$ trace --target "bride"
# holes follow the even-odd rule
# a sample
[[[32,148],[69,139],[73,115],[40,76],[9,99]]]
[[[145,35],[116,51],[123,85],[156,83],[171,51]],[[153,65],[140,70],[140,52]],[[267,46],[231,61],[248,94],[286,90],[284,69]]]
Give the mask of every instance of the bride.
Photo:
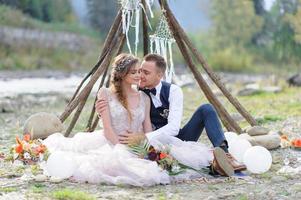
[[[139,158],[128,150],[127,145],[124,145],[124,139],[122,135],[127,134],[142,133],[137,135],[137,140],[143,139],[143,135],[152,131],[150,116],[150,98],[144,93],[136,89],[140,81],[139,60],[135,56],[128,54],[121,54],[115,58],[113,64],[111,86],[110,88],[101,88],[98,94],[98,99],[106,100],[109,104],[100,113],[103,125],[103,129],[89,133],[85,132],[80,132],[71,138],[66,138],[60,133],[53,134],[44,140],[43,142],[48,148],[50,152],[61,151],[74,160],[77,166],[72,178],[81,182],[99,183],[120,184],[127,184],[137,186],[148,186],[158,184],[166,184],[170,183],[170,178],[167,171],[161,169],[156,162]],[[214,167],[221,167],[222,171],[227,171],[226,155],[218,148],[213,151],[198,142],[184,142],[174,137],[165,138],[171,149],[171,155],[184,164],[197,169],[203,168],[215,163]],[[160,140],[151,144],[155,146],[161,145]],[[192,175],[188,173],[183,177],[188,178]]]

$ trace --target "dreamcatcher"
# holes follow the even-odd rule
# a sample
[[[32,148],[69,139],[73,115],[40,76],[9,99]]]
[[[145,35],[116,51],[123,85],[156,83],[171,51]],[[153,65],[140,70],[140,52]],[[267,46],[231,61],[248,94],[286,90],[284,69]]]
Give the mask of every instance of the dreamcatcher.
[[[137,52],[139,40],[139,34],[140,8],[142,8],[145,14],[146,10],[141,2],[141,0],[119,0],[120,5],[121,3],[122,13],[122,22],[123,34],[125,34],[126,35],[127,45],[130,52],[131,54],[132,52],[129,40],[128,34],[130,27],[135,27],[135,55],[137,55]],[[153,18],[153,14],[151,8],[152,3],[153,5],[153,0],[145,0],[146,5],[149,11],[152,18]],[[146,14],[147,21],[151,29],[151,27],[150,23]],[[135,18],[135,22],[133,22],[134,17]]]
[[[162,14],[158,25],[156,28],[155,34],[151,35],[150,36],[150,49],[151,53],[155,53],[160,55],[164,57],[167,62],[167,67],[165,77],[167,82],[171,82],[174,74],[174,67],[172,55],[172,45],[175,41],[171,32],[169,28],[168,23],[164,15]]]

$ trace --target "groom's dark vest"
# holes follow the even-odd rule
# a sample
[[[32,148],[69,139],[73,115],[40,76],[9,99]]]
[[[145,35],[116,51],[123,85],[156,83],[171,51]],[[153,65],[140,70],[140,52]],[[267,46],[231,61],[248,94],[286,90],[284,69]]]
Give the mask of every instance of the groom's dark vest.
[[[168,123],[169,107],[169,103],[168,98],[169,100],[170,90],[171,84],[166,82],[162,81],[162,85],[160,93],[160,99],[162,103],[162,106],[156,108],[153,103],[151,98],[151,108],[150,112],[151,122],[154,130],[156,130],[164,126]],[[148,90],[143,90],[147,95],[151,97],[149,92],[146,91]]]

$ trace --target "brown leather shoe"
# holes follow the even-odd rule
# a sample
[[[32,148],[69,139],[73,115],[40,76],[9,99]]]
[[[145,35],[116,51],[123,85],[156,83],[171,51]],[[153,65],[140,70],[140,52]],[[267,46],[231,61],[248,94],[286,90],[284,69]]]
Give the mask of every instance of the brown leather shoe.
[[[222,176],[233,176],[234,174],[234,169],[232,165],[230,164],[229,159],[224,151],[220,147],[216,147],[213,152],[214,158],[214,159],[212,163],[212,171],[217,173]]]
[[[243,171],[247,169],[246,167],[247,166],[243,164],[236,160],[230,153],[226,153],[227,158],[228,156],[228,161],[229,161],[231,165],[234,169],[235,172]]]

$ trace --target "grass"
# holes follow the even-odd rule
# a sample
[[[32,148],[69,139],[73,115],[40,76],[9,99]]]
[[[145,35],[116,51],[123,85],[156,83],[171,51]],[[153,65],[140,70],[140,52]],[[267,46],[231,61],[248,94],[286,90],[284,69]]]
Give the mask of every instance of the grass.
[[[34,46],[31,46],[19,48],[17,46],[8,48],[0,45],[0,70],[15,70],[19,69],[28,70],[39,69],[43,68],[48,69],[60,69],[71,70],[86,69],[86,70],[90,69],[94,66],[97,61],[98,57],[98,51],[95,46],[85,52],[76,52],[70,51],[66,49],[56,49],[38,48]]]
[[[18,189],[15,187],[2,187],[4,188],[0,188],[0,192],[8,193],[17,191]]]
[[[34,193],[43,193],[45,190],[46,189],[46,185],[37,183],[35,184],[31,187],[31,191]]]
[[[65,188],[64,189],[58,190],[51,193],[51,197],[58,200],[93,200],[97,198],[85,192],[77,190]]]
[[[246,194],[243,194],[241,195],[235,199],[239,200],[248,200],[248,198]]]

